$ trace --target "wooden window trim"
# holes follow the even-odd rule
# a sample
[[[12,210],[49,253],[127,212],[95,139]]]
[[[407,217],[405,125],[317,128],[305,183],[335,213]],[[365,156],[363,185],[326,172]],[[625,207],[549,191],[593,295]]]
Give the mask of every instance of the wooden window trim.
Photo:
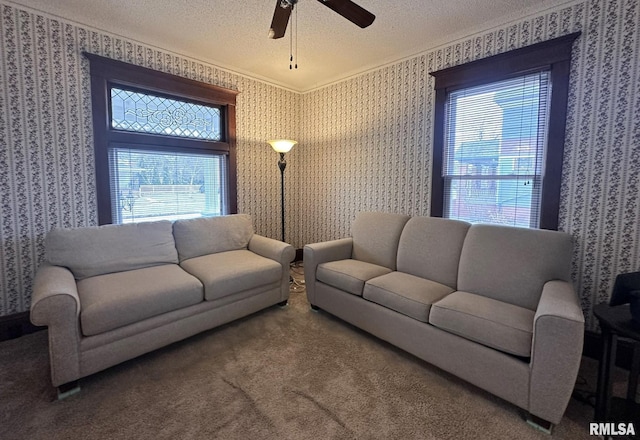
[[[227,205],[229,213],[237,213],[236,103],[237,91],[197,81],[84,52],[83,54],[90,63],[92,109],[93,115],[94,141],[98,219],[100,225],[112,223],[111,198],[109,183],[109,165],[108,150],[110,144],[128,144],[133,147],[153,146],[155,150],[194,152],[206,151],[225,154],[228,160]],[[111,129],[109,89],[113,86],[119,86],[201,104],[221,106],[222,141],[173,137],[154,134],[122,131]]]
[[[435,79],[435,101],[432,182],[431,193],[431,216],[444,217],[444,196],[445,186],[443,174],[443,165],[445,142],[445,110],[448,93],[455,90],[498,81],[538,71],[550,70],[551,93],[548,130],[542,183],[539,228],[557,230],[558,223],[565,133],[571,57],[573,43],[581,34],[577,32],[507,52],[430,73]]]

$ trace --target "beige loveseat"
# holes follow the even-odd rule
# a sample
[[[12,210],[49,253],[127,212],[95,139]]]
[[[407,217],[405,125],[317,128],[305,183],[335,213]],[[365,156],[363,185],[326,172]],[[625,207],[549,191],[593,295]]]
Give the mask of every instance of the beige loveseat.
[[[310,304],[340,318],[528,411],[529,420],[546,429],[560,422],[572,393],[580,362],[583,342],[584,318],[570,279],[572,240],[568,234],[562,232],[477,224],[440,218],[414,217],[384,213],[360,213],[352,226],[352,237],[304,246],[304,256],[307,293]]]
[[[31,320],[34,324],[48,326],[52,383],[64,392],[67,384],[116,364],[276,304],[286,305],[289,295],[289,265],[296,253],[291,245],[254,234],[251,218],[247,214],[217,217],[155,222],[70,229],[54,229],[46,236],[46,263],[37,271],[31,307]]]

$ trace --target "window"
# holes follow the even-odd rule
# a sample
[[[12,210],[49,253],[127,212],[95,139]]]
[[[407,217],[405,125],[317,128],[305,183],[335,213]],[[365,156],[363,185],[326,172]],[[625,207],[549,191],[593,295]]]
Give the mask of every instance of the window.
[[[557,230],[571,45],[579,33],[566,36],[433,73],[436,79],[436,98],[431,215],[464,220],[473,223],[480,222]]]
[[[99,224],[122,223],[219,215],[236,213],[235,116],[235,100],[236,92],[86,53],[91,63],[91,69]]]
[[[217,106],[200,105],[120,88],[111,86],[110,96],[111,110],[111,129],[192,138],[206,139],[214,141],[221,141],[221,109]]]
[[[116,147],[109,148],[109,165],[112,218],[114,223],[127,223],[131,222],[200,217],[226,214],[225,204],[226,196],[226,158],[222,155],[170,152],[158,152],[150,150],[138,150],[126,147]]]
[[[541,177],[549,104],[548,72],[541,72],[492,83],[458,90],[449,93],[446,106],[443,177],[444,181],[444,216],[472,222],[495,223],[526,227],[537,227],[539,220]]]

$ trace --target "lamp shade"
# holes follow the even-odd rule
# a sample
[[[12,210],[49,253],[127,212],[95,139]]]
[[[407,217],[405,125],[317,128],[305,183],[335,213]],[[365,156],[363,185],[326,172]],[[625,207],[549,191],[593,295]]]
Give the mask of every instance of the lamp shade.
[[[276,152],[281,153],[286,153],[290,151],[297,142],[293,140],[279,139],[277,140],[269,140],[268,142]]]

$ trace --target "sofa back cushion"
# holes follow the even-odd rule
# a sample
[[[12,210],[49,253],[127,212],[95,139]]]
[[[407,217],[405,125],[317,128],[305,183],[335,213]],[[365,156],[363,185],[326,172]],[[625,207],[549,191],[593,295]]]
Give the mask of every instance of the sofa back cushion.
[[[443,284],[455,289],[457,285],[458,270],[460,255],[467,232],[471,225],[463,221],[430,217],[413,217],[406,224],[400,237],[397,260],[397,270],[403,272]]]
[[[563,280],[571,283],[570,270],[572,254],[572,237],[567,233],[555,231],[482,224],[476,224],[471,226],[467,234],[462,250],[458,275],[458,290],[466,291],[534,310],[536,309],[545,283],[552,280]]]
[[[396,264],[398,245],[401,233],[406,223],[409,219],[409,216],[397,214],[377,212],[361,212],[357,216],[352,225],[351,231],[353,240],[353,245],[352,258],[358,260],[386,267],[392,270],[396,270]]]
[[[174,221],[173,232],[180,261],[205,255],[234,250],[246,249],[250,240],[254,233],[251,217],[245,214],[232,215],[180,220]]]
[[[172,223],[168,221],[157,221],[126,224],[51,230],[46,236],[45,257],[50,264],[69,268],[76,279],[80,280],[94,276],[179,262],[172,232]]]

